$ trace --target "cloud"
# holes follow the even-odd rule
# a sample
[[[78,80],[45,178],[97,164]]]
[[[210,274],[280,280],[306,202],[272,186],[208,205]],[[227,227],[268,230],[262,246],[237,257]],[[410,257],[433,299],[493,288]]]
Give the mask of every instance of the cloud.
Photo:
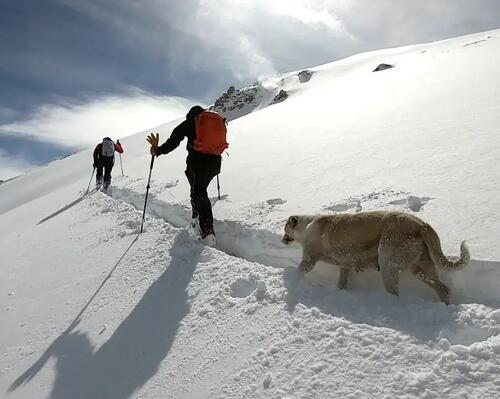
[[[0,148],[0,180],[4,181],[19,175],[32,168],[34,165],[22,159],[15,157],[10,156],[7,152]]]
[[[365,0],[352,0],[348,7],[336,9],[338,18],[343,21],[345,28],[357,40],[359,51],[375,49],[434,41],[500,27],[500,2],[493,0],[462,0],[404,1],[382,0],[373,1]]]
[[[216,44],[215,54],[211,59],[217,59],[230,69],[230,74],[235,81],[247,83],[261,77],[333,60],[342,54],[343,42],[349,43],[353,40],[350,34],[345,30],[343,22],[338,18],[332,5],[328,6],[317,1],[279,0],[271,2],[263,0],[222,0],[218,2],[201,1],[196,12],[178,28],[183,32],[195,36],[202,46],[210,47]],[[202,61],[196,55],[188,59],[193,69]],[[206,35],[207,30],[211,35]]]
[[[110,96],[96,98],[83,103],[51,104],[41,106],[26,119],[0,126],[0,133],[7,135],[21,135],[28,136],[39,141],[52,143],[71,149],[79,149],[93,144],[106,136],[121,138],[158,125],[184,115],[192,104],[189,100],[174,97],[156,96],[137,91],[128,97]]]
[[[434,0],[430,2],[381,0],[275,0],[271,2],[266,0],[221,0],[216,2],[210,1],[200,1],[196,14],[182,24],[181,29],[194,35],[206,46],[216,42],[220,49],[219,57],[225,58],[234,76],[241,80],[275,72],[284,72],[333,61],[337,59],[368,50],[443,39],[453,36],[500,27],[500,2],[493,0],[455,0]]]
[[[28,8],[22,2],[10,0],[3,5],[0,15],[2,59],[0,63],[0,133],[11,130],[70,146],[89,145],[106,133],[120,137],[168,120],[167,110],[183,100],[168,100],[167,96],[194,98],[209,104],[230,85],[241,86],[252,82],[260,77],[322,64],[363,51],[442,39],[452,36],[495,28],[500,25],[500,2],[496,0],[435,0],[431,1],[359,0],[186,0],[180,1],[158,0],[137,0],[129,3],[119,0],[49,0],[45,2],[32,1]],[[131,95],[130,86],[143,90]],[[30,115],[22,120],[18,115]]]
[[[18,113],[13,109],[8,107],[4,107],[0,106],[0,123],[7,121],[11,121],[15,119],[18,115]]]
[[[123,36],[147,44],[147,48],[158,50],[157,61],[171,79],[183,84],[185,90],[194,90],[197,94],[214,92],[224,80],[230,83],[247,83],[262,75],[269,75],[327,62],[363,51],[418,42],[429,41],[499,27],[500,3],[495,0],[437,0],[426,2],[382,0],[220,0],[216,2],[205,0],[187,0],[180,2],[153,0],[126,5],[118,0],[56,0],[102,23],[110,24]],[[204,82],[192,77],[197,75],[206,77]]]
[[[210,102],[230,85],[245,85],[260,77],[326,63],[363,51],[442,39],[452,36],[499,27],[500,3],[496,0],[435,0],[431,1],[357,0],[189,0],[177,1],[155,0],[125,2],[121,0],[49,0],[45,2],[31,2],[30,7],[23,6],[22,2],[9,0],[0,13],[2,60],[0,64],[0,108],[5,101],[7,107],[28,112],[35,106],[46,103],[58,103],[60,96],[83,100],[89,96],[124,95],[131,86],[156,95],[172,95]]]

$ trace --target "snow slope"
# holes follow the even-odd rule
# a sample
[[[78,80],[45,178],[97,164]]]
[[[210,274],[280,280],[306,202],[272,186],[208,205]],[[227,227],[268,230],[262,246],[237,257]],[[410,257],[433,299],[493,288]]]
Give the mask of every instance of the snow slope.
[[[53,163],[0,185],[1,318],[0,392],[3,398],[320,398],[343,397],[495,398],[500,396],[500,308],[499,199],[500,117],[500,29],[433,43],[365,53],[313,69],[310,82],[296,82],[296,71],[267,81],[289,82],[287,100],[262,108],[229,122],[229,156],[225,156],[221,175],[222,199],[217,201],[215,184],[211,187],[218,238],[217,248],[205,248],[191,241],[184,228],[189,216],[188,184],[183,174],[185,149],[156,159],[144,234],[138,236],[149,164],[146,131],[124,139],[124,178],[116,167],[110,195],[93,192],[83,196],[91,174],[91,149]],[[452,286],[452,305],[439,304],[434,293],[413,278],[403,275],[399,299],[384,292],[377,272],[357,273],[344,292],[335,289],[337,268],[322,264],[303,280],[296,272],[301,249],[284,247],[279,242],[285,219],[293,213],[350,212],[375,209],[407,210],[431,223],[440,234],[445,253],[457,255],[460,241],[468,238],[473,260],[465,270],[442,276]],[[154,129],[164,140],[178,121]],[[396,67],[376,73],[370,72],[383,61]]]

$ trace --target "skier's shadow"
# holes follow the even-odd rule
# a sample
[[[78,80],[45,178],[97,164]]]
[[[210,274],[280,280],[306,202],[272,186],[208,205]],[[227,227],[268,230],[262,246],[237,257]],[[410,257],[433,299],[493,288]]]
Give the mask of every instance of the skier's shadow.
[[[94,189],[84,194],[83,195],[70,203],[64,206],[60,209],[51,214],[38,222],[37,225],[39,225],[45,222],[62,213],[76,205],[89,196],[97,191],[98,190]]]
[[[128,398],[156,374],[161,363],[167,355],[174,341],[180,322],[189,311],[186,290],[202,252],[202,247],[193,243],[184,231],[176,236],[170,252],[171,262],[165,271],[150,287],[130,314],[120,325],[109,339],[96,352],[86,334],[78,331],[62,334],[46,351],[36,363],[13,383],[9,390],[12,391],[31,380],[52,356],[56,358],[56,376],[51,395],[52,399],[81,398]]]

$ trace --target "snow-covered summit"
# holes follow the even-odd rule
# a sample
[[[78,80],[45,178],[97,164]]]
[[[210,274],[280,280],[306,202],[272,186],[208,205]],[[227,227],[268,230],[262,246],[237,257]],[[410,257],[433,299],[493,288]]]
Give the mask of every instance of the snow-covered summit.
[[[188,185],[184,176],[185,148],[155,160],[144,234],[138,236],[150,160],[145,134],[155,130],[163,142],[179,120],[124,139],[124,178],[116,166],[109,196],[99,192],[83,195],[92,172],[91,149],[29,172],[0,186],[1,322],[0,396],[8,398],[272,398],[391,397],[412,398],[499,397],[500,347],[500,252],[499,180],[500,127],[500,29],[438,42],[364,53],[321,66],[307,68],[313,75],[307,82],[296,71],[260,81],[252,96],[245,89],[228,92],[227,98],[245,98],[243,107],[233,109],[237,100],[228,101],[230,156],[225,156],[220,180],[222,198],[217,200],[215,183],[210,189],[218,239],[217,248],[205,248],[191,241],[185,230],[189,217]],[[473,261],[462,271],[442,275],[453,291],[450,307],[439,303],[434,293],[411,276],[402,276],[399,299],[384,292],[378,272],[357,273],[344,292],[336,289],[337,267],[321,264],[303,280],[296,272],[300,251],[280,244],[284,221],[292,214],[351,212],[376,209],[404,210],[426,220],[439,232],[445,254],[457,255],[462,239],[468,239]],[[270,105],[282,89],[288,93],[286,100]],[[382,63],[395,67],[372,73]]]

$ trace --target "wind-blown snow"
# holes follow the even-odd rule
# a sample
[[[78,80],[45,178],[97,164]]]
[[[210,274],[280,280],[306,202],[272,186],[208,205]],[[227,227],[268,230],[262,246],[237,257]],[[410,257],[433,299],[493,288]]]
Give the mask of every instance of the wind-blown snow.
[[[311,80],[301,83],[296,72],[260,81],[261,86],[274,82],[270,93],[287,87],[288,98],[277,104],[266,100],[229,123],[229,156],[224,156],[219,202],[214,184],[210,187],[218,241],[217,248],[205,248],[192,241],[184,228],[189,220],[188,184],[184,176],[184,147],[155,161],[144,233],[138,237],[149,165],[146,132],[124,139],[123,178],[116,164],[111,191],[84,194],[91,174],[91,149],[32,171],[0,186],[1,319],[0,392],[7,398],[332,398],[396,397],[407,398],[500,397],[500,295],[499,215],[500,103],[498,64],[500,53],[500,29],[434,43],[366,53],[312,69]],[[403,275],[399,299],[385,292],[377,272],[357,273],[344,291],[336,289],[337,268],[322,263],[304,279],[295,271],[302,252],[279,243],[285,220],[292,214],[352,211],[388,209],[408,211],[432,224],[440,235],[445,254],[458,255],[461,240],[468,239],[473,260],[463,271],[440,273],[452,288],[451,306],[438,303],[435,293],[411,276]],[[154,129],[164,140],[178,121]],[[396,66],[385,71],[372,72],[381,62]]]

